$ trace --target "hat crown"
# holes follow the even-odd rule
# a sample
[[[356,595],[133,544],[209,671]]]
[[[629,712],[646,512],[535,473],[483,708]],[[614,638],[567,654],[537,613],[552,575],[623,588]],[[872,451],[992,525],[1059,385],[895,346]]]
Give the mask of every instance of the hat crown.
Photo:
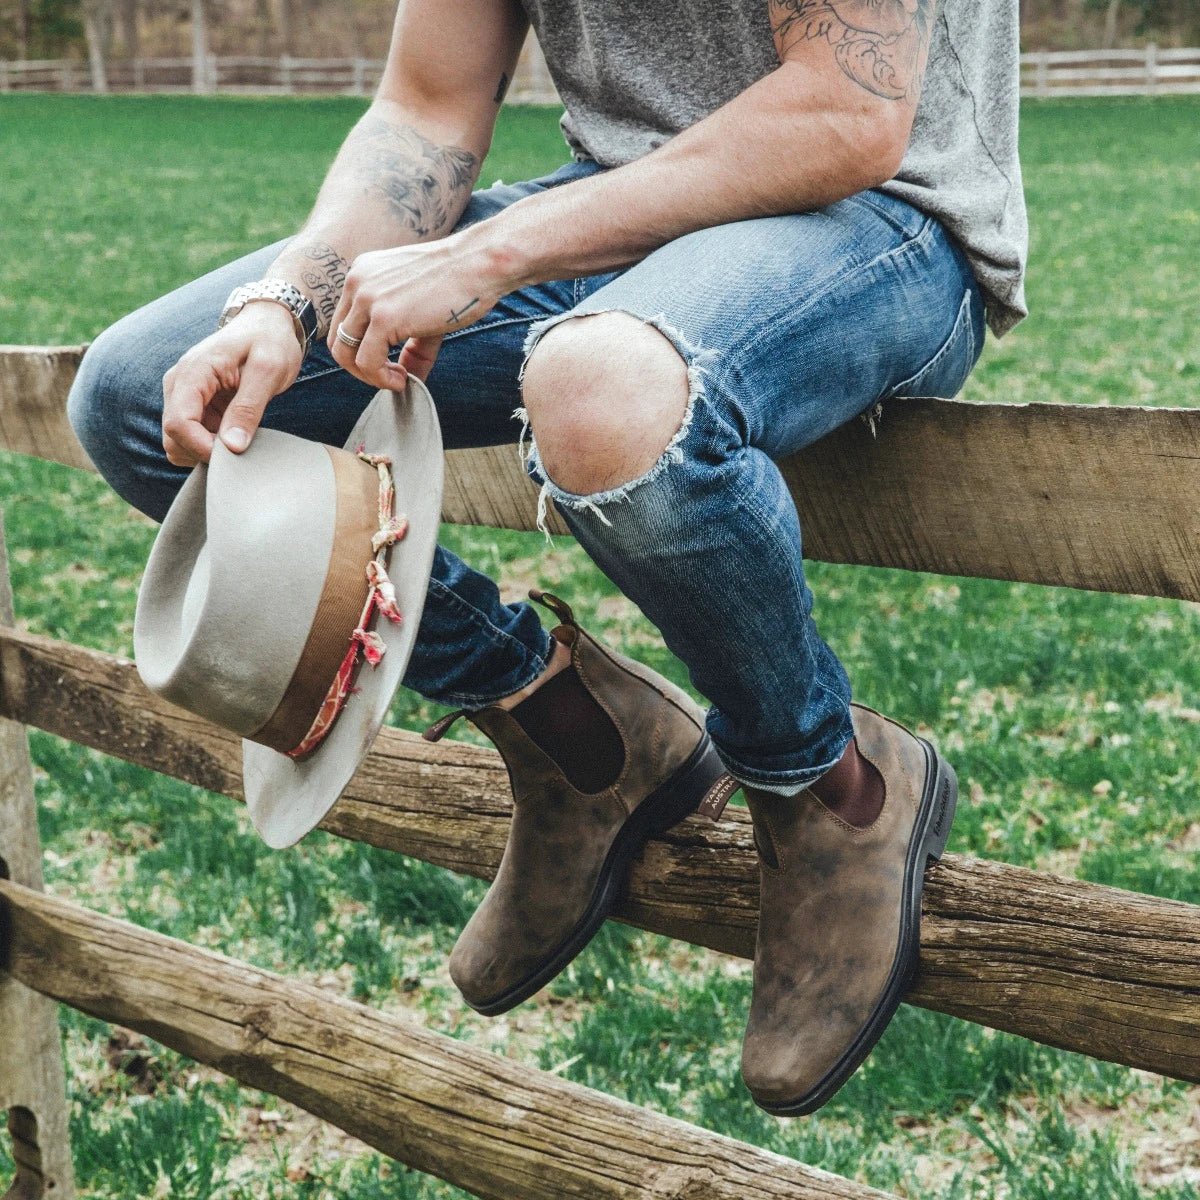
[[[147,686],[165,698],[245,737],[260,728],[278,707],[292,677],[315,618],[332,549],[336,509],[336,485],[328,447],[273,430],[260,430],[248,450],[235,456],[217,440],[209,466],[196,468],[183,487],[203,492],[203,502],[174,505],[152,552],[140,591],[135,617],[134,644],[138,669]],[[193,528],[168,528],[175,513],[191,515]]]

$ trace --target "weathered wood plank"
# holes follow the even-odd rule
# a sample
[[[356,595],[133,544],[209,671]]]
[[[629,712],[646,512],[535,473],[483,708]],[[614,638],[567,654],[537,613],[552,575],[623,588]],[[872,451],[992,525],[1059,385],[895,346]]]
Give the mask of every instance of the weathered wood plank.
[[[635,1106],[308,986],[10,883],[0,883],[0,909],[9,909],[11,971],[26,983],[94,1016],[136,1029],[245,1083],[293,1102],[409,1166],[449,1181],[487,1200],[627,1200],[675,1197],[702,1200],[886,1200],[884,1194],[779,1156]]]
[[[65,409],[66,397],[85,346],[40,347],[0,345],[0,447],[83,469],[94,469],[67,420]]]
[[[49,1196],[69,1200],[75,1195],[63,1061],[55,1003],[26,987],[3,970],[3,931],[0,927],[0,1112],[6,1112],[16,1170],[5,1200],[37,1200]],[[0,718],[0,875],[38,891],[43,883],[32,768],[25,727],[16,722]],[[13,616],[3,519],[0,513],[0,628],[11,627]]]
[[[925,896],[920,976],[909,1001],[1067,1049],[1200,1082],[1200,908],[952,855],[931,872]],[[220,793],[237,796],[241,788],[238,740],[146,693],[131,664],[111,656],[11,630],[0,634],[0,713]],[[497,868],[507,831],[509,811],[507,777],[495,752],[448,741],[432,745],[411,734],[385,729],[348,791],[322,825],[335,834],[385,847],[464,873],[489,879]],[[635,867],[619,916],[635,925],[744,957],[752,957],[758,900],[757,871],[748,818],[741,810],[729,810],[719,826],[694,818],[648,846]]]
[[[899,400],[887,405],[877,440],[856,420],[782,464],[804,525],[806,554],[814,559],[1200,600],[1200,410],[1101,407],[1055,404],[1001,405],[932,400]],[[87,464],[61,408],[83,348],[0,347],[0,447],[78,466]],[[443,512],[448,522],[534,529],[535,495],[511,446],[450,453]],[[566,532],[556,515],[552,528]]]

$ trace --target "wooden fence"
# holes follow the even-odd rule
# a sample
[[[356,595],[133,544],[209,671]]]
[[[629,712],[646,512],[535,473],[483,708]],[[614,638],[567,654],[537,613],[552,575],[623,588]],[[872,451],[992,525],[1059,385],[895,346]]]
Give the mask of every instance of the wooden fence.
[[[147,693],[125,659],[21,631],[13,626],[0,536],[0,1058],[0,1108],[7,1107],[19,1166],[12,1197],[64,1197],[72,1194],[54,1000],[134,1029],[248,1084],[286,1098],[403,1162],[491,1200],[867,1198],[882,1193],[617,1100],[250,966],[42,894],[30,765],[23,726],[35,727],[233,798],[240,797],[240,741]],[[820,559],[1200,600],[1200,410],[907,400],[886,409],[877,441],[856,421],[783,464],[804,524],[808,554]],[[907,1001],[1075,1052],[1200,1082],[1200,907],[951,854],[931,870],[924,898],[919,973]],[[385,729],[346,794],[323,822],[324,829],[486,880],[498,868],[509,812],[507,776],[495,751]],[[694,818],[651,842],[634,867],[619,920],[741,957],[753,956],[758,872],[746,813],[731,809],[720,826]],[[0,347],[0,447],[86,469],[90,464],[65,420],[63,402],[83,348]],[[450,452],[444,514],[448,521],[531,530],[536,506],[534,490],[508,449]]]
[[[162,92],[372,95],[385,67],[382,59],[353,58],[333,59],[209,55],[198,61],[190,57],[142,58],[112,61],[106,65],[106,90],[122,92]],[[1200,94],[1200,48],[1159,48],[1152,44],[1139,49],[1097,50],[1028,53],[1021,56],[1021,95],[1041,97],[1178,94]],[[95,90],[87,63],[76,60],[0,61],[0,92],[18,90],[59,91]],[[559,104],[559,98],[537,43],[531,38],[525,46],[508,98],[515,103]]]
[[[365,96],[374,94],[386,64],[382,58],[304,58],[288,56],[206,55],[200,57],[151,57],[113,60],[106,63],[104,86],[97,87],[87,62],[70,59],[13,61],[0,59],[0,91],[81,91],[279,94],[339,94]],[[525,44],[508,96],[511,102],[558,104],[558,97],[538,44],[531,37]]]
[[[1021,95],[1041,97],[1076,96],[1200,94],[1200,48],[1160,48],[1152,43],[1140,49],[1091,50],[1029,53],[1021,56]]]

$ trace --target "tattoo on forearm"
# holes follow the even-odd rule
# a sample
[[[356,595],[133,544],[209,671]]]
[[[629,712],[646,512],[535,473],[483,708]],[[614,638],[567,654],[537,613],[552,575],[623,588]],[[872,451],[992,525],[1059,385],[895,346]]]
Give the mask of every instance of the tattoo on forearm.
[[[934,0],[769,0],[772,25],[780,57],[801,40],[823,39],[834,47],[836,60],[843,73],[870,92],[887,99],[917,99],[927,53]]]
[[[318,312],[321,331],[327,331],[345,284],[349,263],[329,243],[316,243],[302,248],[302,257],[314,265],[303,270],[301,278]]]
[[[510,82],[508,74],[505,71],[500,78],[497,90],[493,100],[494,103],[498,104],[502,103],[508,90]]]
[[[457,219],[478,174],[480,163],[476,155],[460,147],[438,145],[410,127],[390,123],[374,114],[367,114],[351,135],[352,152],[366,170],[368,191],[382,194],[397,217],[419,237],[435,236],[448,231]]]
[[[475,297],[470,300],[459,309],[456,310],[452,308],[446,323],[448,325],[454,325],[479,302],[480,297]]]

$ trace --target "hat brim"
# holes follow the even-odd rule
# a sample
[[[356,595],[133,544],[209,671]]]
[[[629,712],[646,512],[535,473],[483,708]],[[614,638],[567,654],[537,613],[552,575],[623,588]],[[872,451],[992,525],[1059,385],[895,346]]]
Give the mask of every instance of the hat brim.
[[[408,517],[407,535],[390,549],[387,566],[403,619],[400,624],[377,618],[374,627],[387,648],[375,668],[360,662],[353,690],[325,739],[309,756],[299,762],[262,745],[243,739],[243,780],[246,805],[255,828],[268,846],[278,850],[294,844],[320,823],[344,791],[372,746],[402,679],[413,650],[429,582],[441,515],[443,483],[443,450],[439,424],[431,395],[422,383],[410,376],[404,392],[381,390],[367,406],[345,445],[351,452],[362,445],[371,453],[390,456],[396,491],[395,513]]]

